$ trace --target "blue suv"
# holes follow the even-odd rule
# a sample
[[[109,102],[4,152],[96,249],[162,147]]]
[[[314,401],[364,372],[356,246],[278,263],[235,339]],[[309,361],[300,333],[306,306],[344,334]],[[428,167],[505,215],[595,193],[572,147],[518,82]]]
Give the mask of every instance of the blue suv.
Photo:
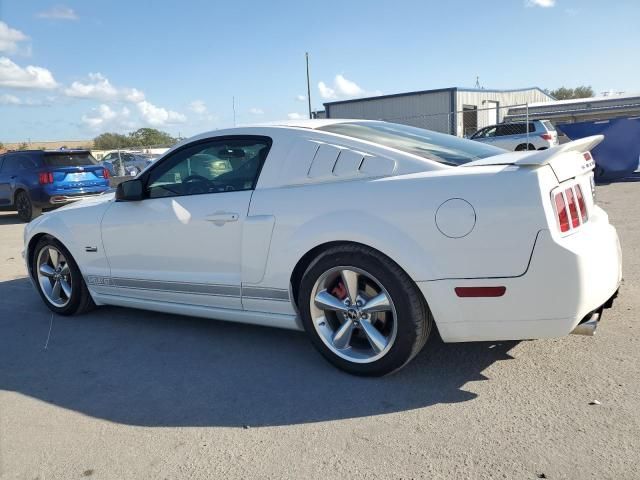
[[[0,156],[0,210],[17,210],[19,218],[28,223],[44,211],[76,200],[100,194],[109,189],[109,171],[97,162],[88,150],[59,150],[53,151],[37,150],[11,151]]]

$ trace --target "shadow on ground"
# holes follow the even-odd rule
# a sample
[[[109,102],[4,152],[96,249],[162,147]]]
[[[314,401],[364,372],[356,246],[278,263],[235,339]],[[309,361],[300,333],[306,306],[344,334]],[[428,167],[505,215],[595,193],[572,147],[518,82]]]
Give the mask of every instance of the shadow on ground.
[[[244,426],[284,425],[360,417],[414,409],[436,404],[461,402],[473,399],[476,395],[462,389],[466,382],[485,379],[481,372],[495,362],[512,358],[507,353],[517,342],[444,344],[435,335],[417,358],[397,374],[382,378],[358,378],[343,373],[330,366],[313,348],[302,333],[125,309],[104,307],[81,317],[54,316],[48,348],[44,349],[52,317],[26,278],[0,283],[0,389],[14,391],[77,412],[118,423],[148,426]]]
[[[0,225],[8,225],[25,224],[25,222],[18,217],[17,213],[13,214],[8,212],[4,212],[0,211]]]

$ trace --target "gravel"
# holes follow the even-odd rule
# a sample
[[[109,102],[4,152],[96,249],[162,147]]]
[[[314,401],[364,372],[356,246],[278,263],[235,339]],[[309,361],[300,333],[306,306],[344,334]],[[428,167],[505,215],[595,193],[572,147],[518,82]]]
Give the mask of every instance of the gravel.
[[[490,342],[447,345],[433,337],[414,361],[396,375],[380,379],[355,378],[335,370],[316,353],[302,333],[116,308],[102,308],[82,317],[52,317],[26,278],[21,257],[23,226],[13,214],[0,214],[0,450],[0,479],[266,478],[374,478],[640,479],[640,338],[634,313],[640,308],[640,183],[622,183],[598,188],[598,200],[619,230],[624,250],[624,282],[614,308],[605,312],[596,336],[520,342]]]

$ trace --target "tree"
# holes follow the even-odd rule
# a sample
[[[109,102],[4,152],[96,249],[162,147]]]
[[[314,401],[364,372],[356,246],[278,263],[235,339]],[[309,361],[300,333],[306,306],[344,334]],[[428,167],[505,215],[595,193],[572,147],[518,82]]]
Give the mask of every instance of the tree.
[[[591,86],[580,86],[573,88],[561,87],[550,91],[546,90],[547,93],[559,100],[585,98],[594,97],[594,92]]]
[[[112,150],[126,148],[130,147],[130,140],[128,136],[116,133],[104,133],[94,138],[94,148],[100,150]]]
[[[133,132],[128,135],[135,146],[144,146],[148,147],[153,146],[169,146],[176,142],[176,139],[169,134],[152,128],[141,128]]]
[[[115,133],[104,133],[98,136],[94,140],[94,148],[101,150],[111,150],[138,147],[169,146],[175,143],[176,139],[169,134],[152,128],[141,128],[126,135]]]

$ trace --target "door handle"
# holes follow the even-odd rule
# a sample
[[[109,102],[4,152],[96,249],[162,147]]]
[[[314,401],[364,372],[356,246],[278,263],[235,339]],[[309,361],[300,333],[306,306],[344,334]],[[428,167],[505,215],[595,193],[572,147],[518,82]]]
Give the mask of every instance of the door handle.
[[[212,222],[217,225],[221,225],[228,222],[236,222],[239,218],[239,214],[235,213],[227,212],[217,212],[210,215],[205,216],[205,220]]]

